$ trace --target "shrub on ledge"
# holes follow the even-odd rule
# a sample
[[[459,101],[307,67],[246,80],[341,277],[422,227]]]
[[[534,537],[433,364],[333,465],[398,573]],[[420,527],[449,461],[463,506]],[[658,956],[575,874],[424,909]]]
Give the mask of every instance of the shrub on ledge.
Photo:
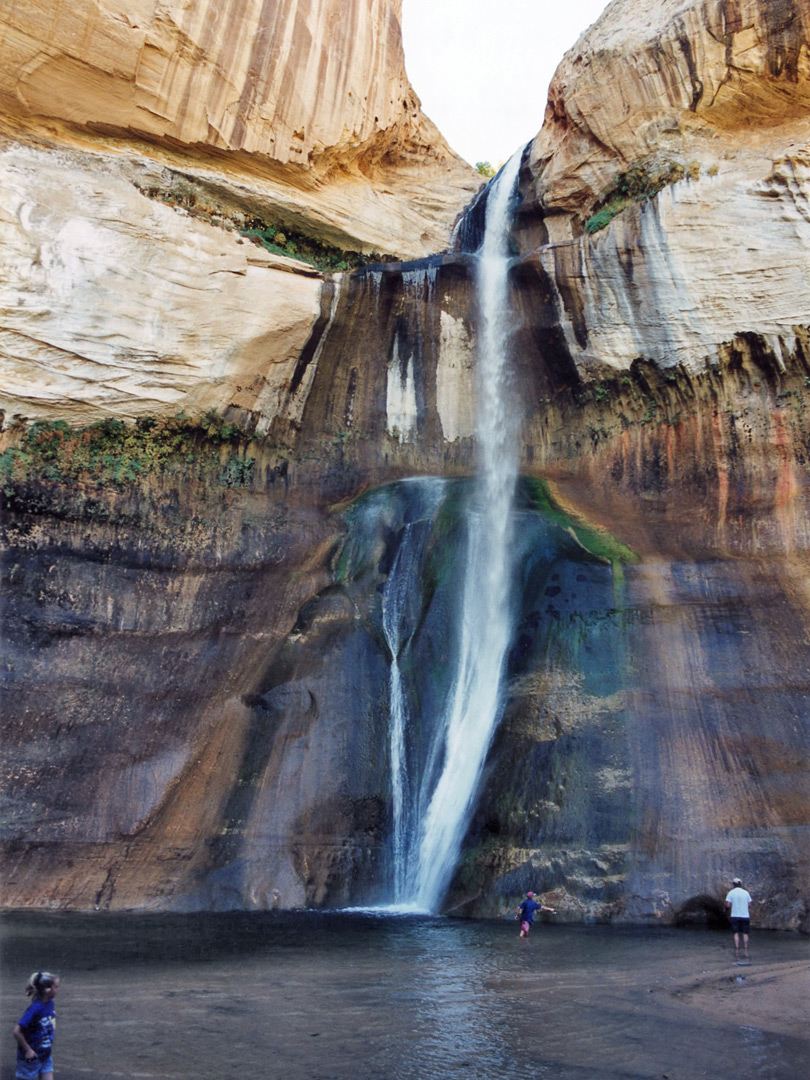
[[[201,418],[191,419],[182,414],[166,418],[144,417],[129,425],[116,418],[108,418],[83,427],[72,427],[64,420],[34,422],[25,432],[17,446],[7,448],[0,456],[0,480],[7,495],[14,483],[38,480],[60,483],[81,481],[114,486],[129,484],[153,472],[165,473],[176,472],[200,478],[215,478],[224,486],[243,486],[252,482],[255,460],[244,453],[248,438],[237,426],[226,422],[212,409]]]
[[[587,233],[592,234],[607,226],[611,220],[629,205],[651,198],[664,188],[684,178],[687,174],[687,170],[681,162],[670,161],[662,165],[656,166],[642,163],[631,166],[628,170],[619,174],[613,187],[606,192],[596,205],[595,211],[586,221],[584,226]],[[699,163],[693,162],[689,164],[688,174],[691,179],[697,179],[700,171]]]

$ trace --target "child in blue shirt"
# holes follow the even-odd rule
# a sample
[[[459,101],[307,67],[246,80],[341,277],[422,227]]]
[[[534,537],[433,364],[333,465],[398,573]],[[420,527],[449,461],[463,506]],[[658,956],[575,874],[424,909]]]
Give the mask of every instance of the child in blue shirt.
[[[528,891],[525,898],[518,907],[516,918],[520,923],[520,938],[528,938],[534,914],[537,911],[546,911],[552,913],[556,910],[541,903],[537,903],[534,899],[534,892]]]
[[[47,972],[35,972],[31,977],[26,988],[26,994],[34,999],[12,1031],[18,1044],[16,1076],[20,1080],[53,1080],[53,1063],[52,1052],[55,1024],[55,1011],[54,1000],[59,988],[59,977]]]

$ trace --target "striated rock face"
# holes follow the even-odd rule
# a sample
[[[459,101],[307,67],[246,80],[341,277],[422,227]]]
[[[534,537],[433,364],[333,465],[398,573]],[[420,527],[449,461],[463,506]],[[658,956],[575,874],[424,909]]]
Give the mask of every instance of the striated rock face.
[[[771,3],[764,0],[665,0],[650,7],[635,0],[612,0],[601,17],[568,53],[553,78],[543,128],[532,145],[532,164],[538,196],[548,211],[586,212],[613,182],[617,173],[632,164],[673,154],[695,153],[703,166],[730,160],[744,164],[746,157],[767,158],[778,147],[807,141],[806,119],[810,103],[810,13],[800,0]]]
[[[646,11],[641,4],[616,0],[568,54],[553,79],[544,127],[533,143],[524,188],[522,248],[541,280],[553,279],[568,351],[581,371],[602,364],[625,368],[640,356],[664,367],[681,363],[694,371],[712,363],[740,331],[765,335],[778,355],[792,353],[795,325],[806,324],[810,295],[804,270],[810,245],[808,112],[810,107],[810,15],[804,3],[710,3],[670,0]],[[595,210],[616,214],[610,228],[592,233]],[[642,197],[662,188],[654,199]]]
[[[30,419],[59,414],[79,424],[110,415],[128,419],[229,409],[262,433],[275,416],[295,420],[301,408],[287,393],[293,368],[333,291],[315,270],[295,258],[297,244],[281,239],[283,230],[333,248],[357,252],[421,255],[446,245],[453,220],[481,179],[448,149],[405,79],[398,3],[360,0],[356,3],[140,4],[16,5],[0,17],[0,44],[5,60],[0,78],[0,128],[7,136],[0,144],[3,280],[0,289],[0,409]],[[245,225],[273,225],[278,256],[241,238]]]
[[[804,269],[810,246],[810,148],[787,147],[777,161],[764,157],[744,172],[721,165],[717,175],[682,180],[660,192],[654,200],[629,206],[606,228],[587,240],[582,237],[527,253],[523,271],[529,279],[552,280],[568,351],[580,371],[597,370],[602,365],[624,370],[638,358],[652,359],[662,369],[681,365],[694,373],[715,362],[739,333],[756,333],[768,340],[774,352],[787,358],[794,350],[796,328],[807,324],[810,290]]]
[[[10,273],[0,285],[5,336],[5,407],[19,422],[4,433],[5,662],[2,689],[4,903],[199,908],[282,905],[355,903],[383,899],[391,855],[391,781],[387,742],[390,657],[380,606],[408,519],[410,476],[444,476],[449,494],[420,574],[414,634],[402,664],[429,721],[440,707],[459,548],[457,487],[475,469],[475,252],[486,193],[470,211],[452,253],[338,274],[313,274],[210,223],[146,197],[167,157],[127,159],[94,143],[100,174],[79,149],[5,144],[1,227]],[[510,278],[515,392],[523,413],[520,587],[504,717],[494,741],[446,907],[471,915],[502,915],[531,886],[570,919],[714,919],[732,874],[769,903],[757,912],[759,925],[808,930],[810,800],[808,623],[810,402],[810,153],[807,147],[808,13],[798,4],[615,1],[560,66],[544,127],[523,158]],[[236,205],[220,170],[207,192],[226,220]],[[24,429],[22,419],[70,419],[72,426]],[[210,164],[193,152],[195,185]],[[138,425],[94,424],[111,413]],[[170,124],[197,122],[177,107]]]
[[[13,5],[0,20],[0,48],[4,52],[0,99],[8,130],[88,151],[151,158],[222,189],[222,197],[245,200],[300,220],[360,249],[404,255],[424,254],[443,245],[463,199],[477,188],[476,174],[449,149],[436,128],[422,113],[405,74],[400,27],[400,3],[389,0],[286,0],[282,3],[253,0],[238,4],[103,0],[99,3],[60,3],[43,6]]]
[[[295,445],[253,444],[253,481],[246,486],[199,474],[186,453],[138,485],[101,484],[86,469],[74,485],[37,476],[6,483],[4,534],[7,570],[4,700],[6,902],[187,908],[271,905],[276,888],[285,906],[379,901],[390,862],[390,783],[387,747],[389,657],[381,629],[381,596],[401,535],[401,498],[378,493],[376,519],[360,513],[369,537],[360,549],[339,509],[361,490],[397,475],[470,473],[473,442],[445,434],[465,423],[438,389],[451,384],[463,400],[466,368],[447,363],[448,339],[455,357],[472,326],[464,312],[462,264],[449,259],[429,269],[366,271],[348,282],[314,371]],[[755,891],[771,898],[760,925],[806,926],[808,787],[806,754],[810,659],[806,646],[808,336],[805,332],[784,364],[761,339],[740,340],[715,370],[694,375],[641,365],[599,383],[599,394],[541,355],[518,370],[520,397],[545,400],[526,420],[524,471],[551,479],[562,514],[553,519],[556,553],[525,574],[510,663],[509,698],[448,903],[470,914],[498,915],[528,886],[544,890],[567,918],[672,919],[740,872]],[[445,582],[460,554],[445,523],[442,543],[425,574],[422,628],[411,666],[440,708],[442,657],[453,600]],[[636,554],[623,568],[580,539],[584,522],[595,536],[608,529]],[[71,471],[68,452],[44,457],[57,474]],[[362,376],[360,357],[389,356]]]
[[[274,255],[231,233],[190,217],[142,194],[116,170],[99,172],[83,158],[16,145],[0,151],[4,180],[0,194],[5,272],[0,287],[3,344],[0,353],[0,407],[35,419],[57,415],[80,424],[108,415],[126,418],[244,408],[269,417],[280,411],[290,377],[319,314],[322,275],[300,263]]]
[[[242,697],[295,622],[298,607],[327,581],[321,563],[336,531],[310,510],[295,510],[283,497],[283,479],[253,494],[221,485],[201,486],[186,465],[186,473],[157,485],[123,485],[116,493],[75,488],[17,491],[4,514],[5,577],[10,586],[5,606],[3,743],[6,790],[3,818],[4,903],[13,905],[178,907],[201,877],[206,885],[194,906],[216,905],[216,849],[232,797],[238,791],[252,719]],[[44,516],[36,508],[44,497],[50,508]],[[228,905],[239,902],[231,889]]]
[[[88,126],[94,125],[170,138],[186,144],[262,153],[280,163],[307,162],[327,149],[360,144],[402,120],[403,110],[413,122],[418,108],[405,75],[399,36],[399,7],[378,0],[285,4],[249,0],[243,4],[156,2],[127,3],[105,0],[100,5],[56,3],[46,10],[17,5],[8,12],[4,28],[4,50],[13,62],[4,67],[2,89],[8,103],[22,113]]]

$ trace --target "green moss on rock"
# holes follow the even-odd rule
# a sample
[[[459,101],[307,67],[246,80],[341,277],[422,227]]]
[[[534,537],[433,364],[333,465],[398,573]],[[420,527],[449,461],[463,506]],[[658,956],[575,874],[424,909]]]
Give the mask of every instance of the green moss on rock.
[[[653,197],[664,188],[682,179],[687,175],[687,170],[681,162],[669,161],[662,165],[655,165],[651,163],[637,163],[624,172],[619,174],[613,186],[605,192],[597,204],[592,215],[586,220],[584,226],[587,233],[592,234],[606,227],[612,219],[633,203],[643,201]],[[692,161],[689,168],[689,179],[698,179],[700,168],[698,163]]]
[[[622,564],[638,562],[638,555],[610,533],[573,516],[568,513],[554,500],[548,483],[543,479],[523,477],[520,482],[521,493],[531,507],[539,511],[550,521],[557,525],[574,538],[581,547],[594,557],[610,562],[614,568],[614,573]]]
[[[63,420],[34,422],[25,432],[18,445],[6,449],[0,457],[0,480],[7,495],[15,483],[42,481],[53,483],[95,482],[100,485],[125,486],[151,473],[181,472],[199,477],[216,477],[220,484],[231,487],[247,485],[252,481],[255,461],[244,453],[248,440],[242,431],[211,411],[194,420],[182,414],[169,418],[141,418],[132,426],[112,417],[83,427],[73,427]]]
[[[340,272],[371,264],[390,260],[393,256],[384,256],[376,252],[369,254],[346,250],[326,244],[300,233],[294,233],[289,228],[267,223],[259,219],[255,219],[239,231],[241,235],[274,254],[286,256],[315,267],[323,272]]]

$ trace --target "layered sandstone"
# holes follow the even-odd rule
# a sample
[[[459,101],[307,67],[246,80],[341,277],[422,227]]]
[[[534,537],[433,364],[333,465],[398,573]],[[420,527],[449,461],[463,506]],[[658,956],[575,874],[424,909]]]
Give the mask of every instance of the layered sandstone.
[[[549,212],[585,212],[613,184],[617,173],[633,165],[674,155],[689,162],[692,154],[704,168],[724,162],[745,164],[748,157],[762,161],[807,142],[807,116],[810,109],[810,11],[798,0],[774,4],[764,0],[665,0],[652,6],[639,4],[637,0],[612,0],[601,17],[569,51],[552,79],[543,127],[531,146],[536,195]]]
[[[806,326],[810,307],[810,283],[805,272],[810,252],[810,143],[800,144],[789,137],[756,154],[745,151],[731,159],[703,157],[701,169],[661,190],[654,199],[631,203],[601,231],[551,242],[527,243],[520,273],[526,282],[552,281],[567,349],[582,373],[597,372],[602,365],[625,370],[639,357],[651,360],[662,369],[682,365],[694,372],[713,364],[739,333],[755,333],[767,339],[776,354],[787,358],[794,350],[797,327]],[[554,236],[555,226],[547,217],[542,219],[546,236]],[[574,219],[566,215],[564,228],[569,229]]]
[[[281,410],[290,376],[320,311],[321,274],[299,262],[271,254],[231,231],[215,227],[141,193],[115,166],[101,171],[79,155],[16,145],[0,150],[4,181],[0,192],[2,248],[6,271],[0,283],[2,350],[0,354],[0,408],[32,419],[58,416],[80,424],[105,416],[128,418],[235,408],[271,417]]]
[[[663,368],[681,364],[694,371],[713,364],[738,333],[756,333],[767,339],[778,356],[793,352],[796,327],[808,323],[810,292],[805,269],[810,251],[810,148],[807,117],[810,113],[810,13],[802,3],[696,3],[691,0],[668,0],[651,10],[628,0],[615,0],[563,60],[552,81],[544,126],[532,144],[524,185],[522,244],[525,276],[552,281],[569,354],[583,374],[604,364],[624,369],[640,356]],[[608,226],[595,230],[594,212],[607,205],[615,216]],[[630,183],[635,196],[621,198]]]
[[[303,221],[357,249],[412,256],[442,247],[461,204],[476,187],[475,173],[450,150],[433,124],[423,114],[405,73],[400,26],[400,4],[382,0],[223,3],[219,0],[203,3],[103,0],[99,3],[59,3],[46,5],[14,4],[0,21],[0,46],[4,59],[0,81],[0,104],[12,136],[35,137],[94,152],[154,158],[221,186],[229,197],[245,196]]]
[[[378,900],[390,856],[390,781],[386,764],[389,657],[381,627],[381,600],[407,520],[407,484],[364,494],[403,476],[467,477],[475,468],[475,229],[483,198],[452,254],[329,277],[266,256],[222,228],[146,197],[177,148],[155,129],[152,156],[122,159],[116,142],[93,143],[100,174],[78,148],[6,146],[3,233],[11,271],[1,287],[7,336],[7,409],[23,418],[72,419],[74,431],[9,432],[3,490],[7,583],[3,720],[5,903],[119,907],[268,907],[276,887],[285,906]],[[716,895],[734,872],[769,900],[760,924],[807,929],[809,805],[807,747],[810,390],[810,196],[806,122],[807,13],[799,4],[616,1],[562,64],[545,125],[523,163],[511,282],[515,400],[523,411],[522,472],[553,485],[548,513],[526,497],[519,519],[529,531],[506,706],[448,903],[474,915],[501,915],[528,886],[542,889],[564,917],[636,920],[718,916]],[[459,532],[448,511],[425,572],[412,670],[425,699],[439,698]],[[166,457],[130,459],[119,434],[80,427],[109,414],[142,421],[212,409],[239,429],[194,428]],[[623,171],[675,161],[664,189],[626,204],[597,232],[585,224]],[[241,198],[216,163],[195,159],[193,178],[228,216]],[[53,122],[60,136],[80,130],[66,118]],[[101,438],[99,461],[81,453]]]
[[[3,281],[0,287],[0,407],[10,416],[32,419],[58,414],[78,424],[111,415],[126,419],[228,409],[261,433],[276,416],[294,420],[302,407],[287,395],[293,368],[333,291],[313,267],[252,245],[239,234],[256,219],[344,251],[414,256],[443,247],[456,214],[480,182],[422,113],[404,72],[399,5],[366,0],[351,3],[121,4],[112,0],[98,4],[15,5],[1,17],[0,125],[7,135],[0,146]]]

